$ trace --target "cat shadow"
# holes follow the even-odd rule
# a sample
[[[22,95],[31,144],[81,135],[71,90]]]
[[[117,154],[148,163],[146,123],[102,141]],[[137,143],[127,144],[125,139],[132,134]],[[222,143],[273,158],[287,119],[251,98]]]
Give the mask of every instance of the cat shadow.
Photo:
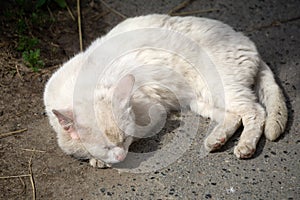
[[[163,144],[161,143],[164,137],[168,134],[169,134],[180,126],[181,122],[181,120],[179,120],[167,119],[165,126],[164,126],[160,132],[150,137],[146,138],[142,138],[132,143],[129,149],[129,152],[140,153],[147,153],[155,151],[159,149]]]
[[[136,169],[140,166],[142,162],[146,161],[155,154],[155,152],[163,147],[170,140],[174,137],[174,133],[176,129],[177,129],[182,125],[183,121],[179,119],[173,119],[173,117],[175,113],[174,112],[170,114],[169,114],[166,120],[166,122],[163,128],[156,134],[150,137],[138,139],[138,140],[134,142],[130,145],[128,154],[126,158],[123,162],[116,164],[113,166],[119,169]],[[129,154],[135,155],[139,155],[137,160]]]

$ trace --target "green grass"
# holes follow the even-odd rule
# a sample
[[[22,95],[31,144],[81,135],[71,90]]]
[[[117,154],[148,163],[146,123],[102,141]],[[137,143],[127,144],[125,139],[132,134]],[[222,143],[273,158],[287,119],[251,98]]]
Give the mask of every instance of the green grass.
[[[6,11],[5,14],[6,17],[11,20],[16,20],[16,25],[15,30],[18,36],[18,40],[16,50],[21,52],[23,61],[24,64],[31,69],[36,72],[43,68],[45,64],[41,56],[41,50],[38,46],[40,42],[39,39],[32,34],[32,29],[36,27],[42,27],[49,23],[54,21],[54,19],[50,18],[48,12],[46,8],[52,4],[57,4],[59,7],[64,8],[67,6],[65,0],[38,0],[34,2],[27,0],[15,0],[16,4],[17,4],[15,12],[11,11]]]
[[[44,63],[42,59],[41,61],[40,54],[40,49],[35,49],[37,50],[31,50],[23,51],[22,56],[24,63],[29,67],[35,72],[38,72],[43,66],[44,68]]]
[[[31,38],[27,36],[20,35],[19,37],[17,49],[19,51],[25,51],[32,50],[35,46],[39,44],[39,40],[36,38]]]
[[[22,52],[22,55],[23,63],[34,71],[36,72],[39,71],[40,68],[44,67],[44,63],[40,55],[40,49],[35,47],[39,44],[39,40],[36,38],[31,38],[27,36],[21,35],[19,35],[17,50]]]

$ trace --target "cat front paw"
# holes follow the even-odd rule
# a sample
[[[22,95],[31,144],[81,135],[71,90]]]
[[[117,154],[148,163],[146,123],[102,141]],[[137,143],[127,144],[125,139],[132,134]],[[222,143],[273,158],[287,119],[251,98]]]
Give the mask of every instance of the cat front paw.
[[[234,149],[234,154],[239,158],[244,159],[252,157],[252,156],[255,152],[256,149],[251,145],[247,144],[238,144]]]
[[[98,160],[94,158],[93,158],[89,160],[89,164],[95,168],[99,168],[103,169],[105,168],[109,168],[112,166],[109,164],[105,163],[100,160]]]
[[[212,152],[217,150],[221,148],[226,142],[226,137],[222,137],[218,138],[208,136],[205,140],[204,144],[205,148],[208,152]]]

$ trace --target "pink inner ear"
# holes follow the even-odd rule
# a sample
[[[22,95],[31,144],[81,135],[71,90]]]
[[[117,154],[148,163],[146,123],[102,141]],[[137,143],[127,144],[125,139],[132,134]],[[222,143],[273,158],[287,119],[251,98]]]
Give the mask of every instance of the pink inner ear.
[[[79,136],[75,128],[74,127],[73,116],[72,111],[68,110],[59,110],[61,111],[55,110],[53,109],[52,111],[57,118],[60,124],[65,131],[70,134],[71,138],[74,139],[79,139]]]

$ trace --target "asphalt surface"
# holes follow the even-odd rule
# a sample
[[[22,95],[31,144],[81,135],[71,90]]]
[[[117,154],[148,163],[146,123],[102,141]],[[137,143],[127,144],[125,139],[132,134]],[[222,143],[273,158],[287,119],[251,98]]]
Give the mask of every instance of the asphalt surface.
[[[257,151],[253,158],[248,160],[238,160],[233,154],[233,147],[237,141],[239,133],[219,152],[202,157],[201,146],[203,141],[200,132],[189,150],[174,163],[158,171],[147,174],[130,174],[130,181],[134,185],[126,193],[119,184],[126,185],[130,183],[117,181],[105,184],[105,191],[99,194],[107,196],[113,192],[113,197],[156,199],[264,199],[300,199],[300,166],[299,147],[300,139],[299,135],[300,89],[300,70],[299,66],[300,46],[299,36],[300,32],[299,1],[253,1],[194,1],[178,12],[184,12],[198,10],[203,10],[203,13],[195,14],[195,16],[217,19],[231,25],[235,29],[243,32],[255,42],[262,57],[270,66],[277,77],[277,81],[283,89],[287,99],[289,111],[289,119],[287,128],[283,136],[275,142],[266,141],[264,137],[260,140]],[[111,1],[110,5],[127,16],[143,15],[153,13],[166,13],[182,1],[146,1],[127,1],[116,3]],[[211,9],[215,11],[209,12],[204,12]],[[122,174],[122,176],[129,176],[129,174]]]

